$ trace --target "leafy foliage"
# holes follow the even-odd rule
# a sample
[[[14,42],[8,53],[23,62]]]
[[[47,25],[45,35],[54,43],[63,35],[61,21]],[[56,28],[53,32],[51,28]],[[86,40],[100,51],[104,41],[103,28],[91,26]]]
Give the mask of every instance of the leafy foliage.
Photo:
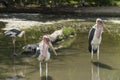
[[[74,28],[70,27],[66,27],[63,29],[63,33],[65,37],[68,37],[70,35],[74,35],[75,33],[75,32]]]
[[[6,0],[8,3],[14,6],[27,7],[27,6],[32,7],[38,7],[36,6],[41,7],[59,7],[63,6],[67,7],[70,6],[74,7],[74,5],[76,5],[81,6],[82,4],[82,0]],[[119,0],[85,0],[85,6],[108,6],[115,5],[119,2],[120,2]]]

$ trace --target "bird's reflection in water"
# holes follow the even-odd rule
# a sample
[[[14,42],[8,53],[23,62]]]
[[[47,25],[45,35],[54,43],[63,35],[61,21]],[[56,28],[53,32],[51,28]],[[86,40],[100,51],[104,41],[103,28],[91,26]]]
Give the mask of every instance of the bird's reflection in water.
[[[99,64],[98,62],[95,66],[93,63],[95,62],[92,62],[91,65],[91,80],[100,80],[100,75],[99,68]]]
[[[110,70],[115,70],[117,68],[114,68],[111,66],[107,64],[99,62],[94,62],[96,61],[93,62],[92,60],[91,65],[91,70],[92,76],[91,77],[92,79],[90,80],[100,80],[100,77],[99,68]]]
[[[42,80],[53,80],[54,79],[50,76],[47,77],[47,79],[46,78],[46,76],[42,76],[41,79]]]

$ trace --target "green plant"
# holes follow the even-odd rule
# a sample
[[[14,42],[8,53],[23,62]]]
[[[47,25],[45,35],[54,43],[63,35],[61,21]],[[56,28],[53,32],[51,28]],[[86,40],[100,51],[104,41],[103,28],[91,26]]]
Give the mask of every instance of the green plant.
[[[64,37],[68,37],[68,36],[76,34],[75,33],[75,29],[71,27],[66,27],[63,29],[63,33]]]

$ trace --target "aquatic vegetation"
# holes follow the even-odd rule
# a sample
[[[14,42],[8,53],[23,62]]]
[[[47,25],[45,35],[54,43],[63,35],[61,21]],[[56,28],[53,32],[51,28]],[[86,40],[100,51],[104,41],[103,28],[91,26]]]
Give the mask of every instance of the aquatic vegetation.
[[[61,34],[58,38],[60,40],[61,40],[65,39],[71,36],[72,37],[73,35],[74,37],[76,33],[74,28],[70,27],[64,27],[63,30],[62,36]]]
[[[63,35],[66,37],[70,35],[74,35],[75,33],[75,29],[71,27],[66,27],[64,28],[63,29]]]
[[[83,64],[84,63],[80,62],[83,58],[86,58],[82,61],[88,61],[89,61],[87,51],[87,43],[88,33],[90,29],[94,24],[94,22],[92,21],[67,21],[65,22],[57,23],[53,24],[45,25],[47,24],[41,25],[37,25],[27,29],[23,29],[26,33],[26,38],[27,40],[25,44],[24,41],[24,40],[20,38],[16,38],[16,52],[19,54],[21,51],[22,53],[22,47],[27,44],[37,43],[40,41],[41,41],[43,35],[52,33],[56,30],[61,29],[63,29],[63,34],[57,38],[61,39],[63,40],[59,43],[56,43],[55,46],[63,46],[64,49],[61,49],[62,53],[58,51],[61,55],[57,57],[59,58],[54,61],[57,62],[57,61],[59,62],[54,64],[58,64],[58,67],[61,67],[61,63],[63,64],[64,62],[64,54],[68,53],[66,52],[70,53],[75,54],[73,53],[78,53],[76,57],[76,55],[70,55],[70,60],[68,62],[70,67],[71,63],[69,63],[75,61],[75,63],[83,63],[81,64],[83,68]],[[101,54],[102,56],[102,60],[105,61],[110,61],[108,60],[107,60],[109,56],[105,56],[108,55],[110,55],[110,60],[111,64],[113,63],[113,65],[116,64],[118,68],[119,66],[119,57],[120,35],[120,27],[119,29],[120,24],[118,24],[106,22],[106,24],[111,31],[111,34],[109,34],[105,31],[103,34],[103,38],[102,45],[101,49],[103,54]],[[12,57],[11,57],[13,53],[12,40],[11,38],[5,37],[4,38],[3,32],[0,27],[0,63],[3,65],[0,65],[0,68],[3,70],[0,70],[0,75],[3,78],[12,74],[11,67],[12,69]],[[28,61],[25,61],[26,57],[25,59],[26,56],[19,55],[16,60],[16,65],[20,67],[16,70],[18,70],[19,72],[20,68],[23,68],[23,65],[27,64],[27,66],[28,70],[38,69],[38,64],[36,60],[30,57],[29,61],[30,60],[32,60],[32,62]],[[78,50],[76,51],[71,52],[69,51],[73,49]],[[1,26],[5,27],[5,24],[1,23],[0,24]],[[113,56],[111,56],[112,55],[113,55],[113,49],[115,50],[114,53],[114,56]],[[77,67],[75,72],[74,70],[75,74],[77,70],[78,72],[78,68]],[[109,77],[112,79],[116,79],[115,77],[111,78],[111,76]],[[78,56],[79,53],[83,53],[85,54],[80,54],[80,56]],[[56,71],[56,69],[54,66],[50,65],[50,66],[54,67]],[[68,67],[66,68],[69,68],[72,72],[72,69]],[[70,71],[71,76],[73,76],[74,77],[71,72]],[[117,78],[116,74],[117,74],[116,72],[113,76],[115,75]],[[114,57],[114,59],[113,61],[111,58]],[[88,70],[83,72],[87,72],[88,74]],[[78,60],[74,60],[77,58],[78,58]],[[117,55],[117,59],[116,58],[116,53]],[[85,62],[84,62],[85,66],[86,66]],[[35,72],[35,74],[39,74],[37,73]],[[75,57],[76,58],[71,58],[73,57]],[[64,68],[65,66],[62,65]],[[66,50],[66,51],[64,50],[65,48]],[[53,69],[51,67],[49,68]],[[118,74],[120,74],[119,71]],[[74,61],[70,61],[71,60],[72,60]],[[5,73],[8,72],[10,73]],[[61,56],[62,54],[63,56]],[[52,57],[54,57],[53,55]],[[116,63],[116,59],[117,61]],[[39,70],[35,70],[37,71]],[[32,72],[31,74],[33,74]],[[104,76],[103,74],[102,76]],[[77,61],[79,62],[76,62]],[[60,63],[60,66],[59,64]]]
[[[72,47],[73,44],[74,46],[73,42],[75,41],[75,37],[71,38],[65,39],[65,41],[64,41],[60,44],[58,45],[61,46],[63,47],[61,48],[67,48]]]

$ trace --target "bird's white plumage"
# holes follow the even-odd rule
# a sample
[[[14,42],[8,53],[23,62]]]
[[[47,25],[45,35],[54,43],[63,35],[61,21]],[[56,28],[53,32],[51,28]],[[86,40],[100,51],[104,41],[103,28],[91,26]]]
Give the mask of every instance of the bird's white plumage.
[[[24,33],[25,35],[25,31],[22,31],[19,35],[18,33],[18,37],[22,37],[23,35]]]
[[[14,32],[10,30],[8,30],[4,32],[5,37],[6,36],[15,37],[17,33]]]
[[[16,38],[17,37],[22,37],[25,33],[25,32],[15,28],[11,28],[11,29],[5,31],[4,34],[5,36],[12,37],[13,42],[12,40],[14,49],[13,56],[14,54],[13,61],[14,65],[13,66],[13,71],[15,74],[16,76],[16,69],[15,65],[16,57],[17,54],[15,48],[16,44],[15,46]],[[24,74],[20,75],[23,76],[23,75]]]
[[[92,42],[91,40],[91,44],[93,47],[93,49],[98,49],[96,48],[100,45],[102,38],[102,36],[103,28],[98,29],[97,27],[93,26],[94,29],[95,27],[95,32],[93,38]],[[98,36],[97,31],[99,31],[100,29],[100,35],[99,33],[100,37],[96,37]]]
[[[50,37],[50,39],[53,43],[55,41],[57,37],[61,35],[63,33],[63,29],[59,29],[61,30],[54,31],[50,36],[49,34]]]
[[[101,42],[102,38],[103,27],[103,23],[102,19],[98,18],[96,20],[96,24],[92,27],[89,33],[88,39],[89,39],[88,43],[89,41],[89,47],[88,45],[89,50],[91,53],[91,59],[93,59],[93,53],[97,53],[97,58],[99,61],[99,46]]]
[[[11,28],[11,29],[5,31],[4,34],[5,36],[14,37],[18,37],[16,36],[21,37],[25,34],[25,31],[21,31],[21,30],[15,28]]]
[[[42,66],[41,62],[46,61],[44,62],[46,62],[46,80],[47,80],[48,74],[48,63],[47,62],[49,61],[50,57],[49,49],[50,47],[49,43],[51,42],[49,36],[48,35],[44,35],[42,40],[39,44],[40,53],[37,59],[40,61],[39,65],[40,63],[40,79],[42,76]]]
[[[40,61],[44,61],[42,60],[48,61],[50,58],[50,54],[49,50],[48,52],[49,48],[48,44],[43,41],[42,40],[39,44],[40,54],[37,59]],[[46,49],[46,55],[44,55],[43,50],[43,45]]]

